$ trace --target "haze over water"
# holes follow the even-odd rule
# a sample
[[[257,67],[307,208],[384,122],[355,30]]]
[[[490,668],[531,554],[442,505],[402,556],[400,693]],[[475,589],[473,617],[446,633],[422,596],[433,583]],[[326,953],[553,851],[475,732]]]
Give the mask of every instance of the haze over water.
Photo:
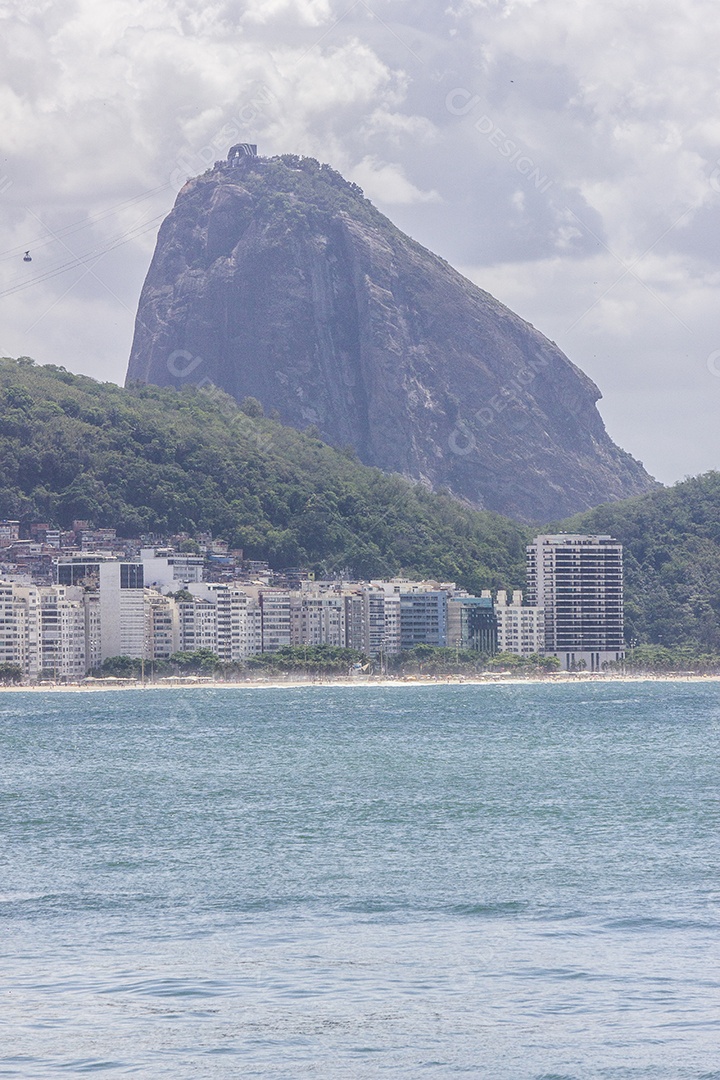
[[[152,1078],[474,1076],[497,1080],[716,1080],[720,1077],[720,684],[617,684],[468,686],[19,694],[0,695],[0,926],[0,1077],[44,1078],[94,1073]]]

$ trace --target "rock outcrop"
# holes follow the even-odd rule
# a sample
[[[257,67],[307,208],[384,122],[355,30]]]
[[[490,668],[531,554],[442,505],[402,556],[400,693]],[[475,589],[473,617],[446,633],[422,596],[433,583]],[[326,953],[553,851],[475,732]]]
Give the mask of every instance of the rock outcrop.
[[[162,228],[140,301],[127,379],[167,386],[218,387],[238,400],[253,396],[290,426],[314,429],[331,445],[353,447],[361,461],[452,492],[471,503],[528,522],[547,522],[602,503],[647,491],[655,484],[638,462],[611,442],[597,409],[598,387],[537,330],[396,228],[335,171],[312,160],[286,156],[277,159],[247,158],[221,164],[185,185]]]

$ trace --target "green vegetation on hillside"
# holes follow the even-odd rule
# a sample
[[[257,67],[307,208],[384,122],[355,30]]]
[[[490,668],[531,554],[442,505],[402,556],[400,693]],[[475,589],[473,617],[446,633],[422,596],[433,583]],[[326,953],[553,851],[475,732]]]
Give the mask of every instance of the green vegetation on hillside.
[[[293,154],[285,154],[274,158],[243,161],[242,168],[224,175],[229,182],[240,183],[255,197],[257,217],[272,222],[275,233],[287,228],[301,228],[311,226],[340,213],[347,213],[355,218],[397,233],[391,222],[365,198],[359,186],[344,179],[339,172],[311,157],[303,157]],[[209,174],[218,175],[210,169]]]
[[[457,581],[475,593],[483,588],[516,587],[524,578],[526,529],[500,516],[469,509],[452,497],[434,494],[397,476],[359,465],[352,452],[340,453],[314,438],[258,415],[251,401],[243,409],[217,389],[178,391],[147,386],[123,389],[22,358],[0,360],[0,517],[46,522],[68,529],[75,518],[89,519],[98,527],[116,527],[121,537],[207,531],[244,550],[247,558],[267,559],[273,567],[306,566],[322,576],[345,571],[363,578],[397,574]]]
[[[611,534],[624,544],[626,602],[626,641],[664,645],[701,645],[706,649],[720,651],[720,472],[710,472],[671,487],[625,501],[601,506],[563,522],[561,527],[567,531]]]

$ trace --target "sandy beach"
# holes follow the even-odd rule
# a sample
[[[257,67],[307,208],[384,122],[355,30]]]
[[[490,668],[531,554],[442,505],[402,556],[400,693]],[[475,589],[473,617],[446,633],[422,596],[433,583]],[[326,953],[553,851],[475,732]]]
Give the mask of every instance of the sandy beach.
[[[232,681],[179,680],[148,682],[129,680],[101,680],[79,684],[58,684],[44,683],[40,685],[0,686],[0,693],[105,693],[110,691],[231,690],[321,689],[343,687],[394,688],[448,686],[549,685],[565,684],[584,685],[592,683],[636,683],[659,682],[707,683],[720,681],[720,674],[669,673],[665,674],[618,674],[563,673],[525,678],[514,675],[493,674],[482,677],[444,676],[421,676],[392,679],[384,677],[307,679],[290,678],[286,679]]]

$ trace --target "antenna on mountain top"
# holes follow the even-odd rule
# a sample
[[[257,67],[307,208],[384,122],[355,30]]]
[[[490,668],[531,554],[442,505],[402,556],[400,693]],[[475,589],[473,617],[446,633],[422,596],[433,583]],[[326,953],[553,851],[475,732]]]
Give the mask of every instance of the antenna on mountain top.
[[[228,152],[227,158],[230,165],[237,165],[245,158],[257,158],[257,144],[243,143],[239,143],[232,146]]]

